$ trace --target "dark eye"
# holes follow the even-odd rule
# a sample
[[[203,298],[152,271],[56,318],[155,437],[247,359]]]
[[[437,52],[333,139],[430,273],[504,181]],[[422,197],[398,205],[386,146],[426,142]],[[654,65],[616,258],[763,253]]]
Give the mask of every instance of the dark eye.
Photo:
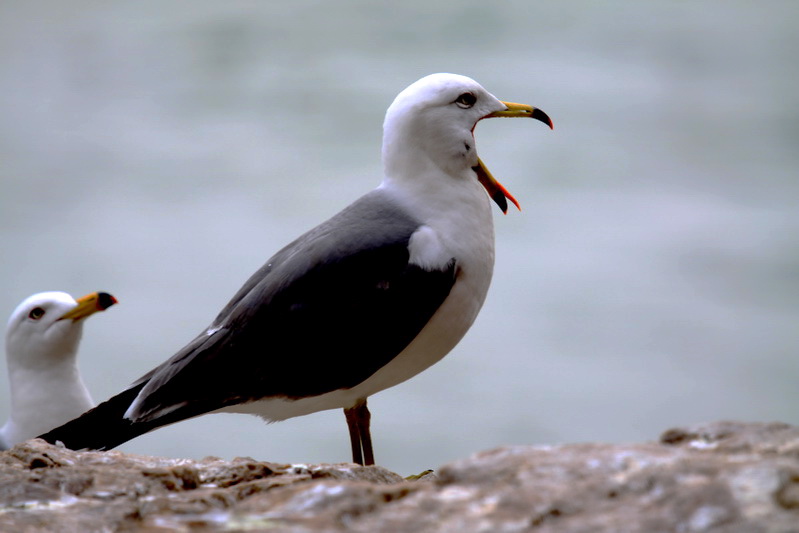
[[[40,307],[35,307],[37,308],[32,309],[29,314],[29,318],[36,320],[40,319],[45,314],[45,310],[44,309]]]
[[[465,109],[470,108],[474,105],[476,101],[476,97],[471,93],[467,92],[460,95],[455,101],[458,106]]]

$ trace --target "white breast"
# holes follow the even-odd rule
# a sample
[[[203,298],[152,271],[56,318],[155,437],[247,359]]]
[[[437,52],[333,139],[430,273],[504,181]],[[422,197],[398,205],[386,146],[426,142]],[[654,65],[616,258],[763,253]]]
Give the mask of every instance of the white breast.
[[[396,357],[363,382],[353,388],[334,391],[313,397],[294,400],[270,399],[235,406],[224,410],[255,414],[273,422],[328,409],[351,407],[357,401],[407,380],[439,361],[454,348],[472,325],[486,297],[493,271],[494,257],[494,233],[490,202],[477,180],[453,182],[450,187],[439,187],[434,190],[415,190],[405,183],[400,187],[388,181],[381,186],[418,218],[424,221],[424,225],[411,238],[409,248],[412,263],[429,269],[440,268],[455,257],[457,269],[456,281],[448,297],[416,338]]]

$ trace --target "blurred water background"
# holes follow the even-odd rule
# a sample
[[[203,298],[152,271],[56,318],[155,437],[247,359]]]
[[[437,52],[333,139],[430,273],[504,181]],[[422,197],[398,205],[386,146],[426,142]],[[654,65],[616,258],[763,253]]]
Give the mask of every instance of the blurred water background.
[[[552,116],[555,131],[533,121],[485,121],[477,127],[478,147],[484,161],[521,202],[525,211],[496,216],[497,264],[489,299],[471,332],[445,360],[409,382],[370,398],[377,462],[407,475],[498,444],[649,440],[670,426],[724,418],[799,423],[799,3],[787,1],[433,2],[144,2],[32,1],[6,0],[0,4],[0,310],[5,318],[24,297],[43,290],[65,290],[76,296],[100,289],[114,293],[121,304],[87,322],[80,357],[82,373],[96,400],[107,398],[165,359],[204,328],[250,274],[280,247],[380,183],[379,149],[383,113],[398,91],[425,74],[446,70],[472,76],[499,98],[537,105]],[[211,415],[154,432],[122,446],[125,451],[178,457],[243,456],[294,463],[349,460],[349,443],[343,415],[338,409],[271,425],[245,415]],[[6,375],[0,381],[0,417],[8,414]]]

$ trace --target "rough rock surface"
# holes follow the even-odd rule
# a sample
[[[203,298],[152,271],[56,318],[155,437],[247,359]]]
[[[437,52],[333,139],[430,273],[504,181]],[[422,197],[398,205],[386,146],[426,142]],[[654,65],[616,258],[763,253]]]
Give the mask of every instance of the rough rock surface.
[[[484,452],[442,467],[437,473],[411,482],[382,468],[351,465],[284,465],[245,459],[176,460],[108,452],[74,452],[33,439],[0,454],[0,531],[152,531],[187,531],[466,532],[799,532],[799,428],[782,424],[754,424],[721,422],[667,431],[658,443],[626,444],[576,444],[553,446],[512,446]]]

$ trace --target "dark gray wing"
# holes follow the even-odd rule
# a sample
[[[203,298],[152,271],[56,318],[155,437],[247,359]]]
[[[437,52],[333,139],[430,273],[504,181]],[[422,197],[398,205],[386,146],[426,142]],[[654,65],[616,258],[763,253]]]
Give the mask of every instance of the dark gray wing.
[[[193,413],[273,396],[292,398],[316,395],[358,385],[397,355],[413,340],[450,293],[457,271],[455,257],[445,269],[429,271],[409,263],[408,242],[420,223],[389,201],[378,189],[282,249],[254,274],[221,312],[210,328],[213,334],[201,334],[169,360],[139,381],[147,381],[133,419],[144,420],[184,408]]]

